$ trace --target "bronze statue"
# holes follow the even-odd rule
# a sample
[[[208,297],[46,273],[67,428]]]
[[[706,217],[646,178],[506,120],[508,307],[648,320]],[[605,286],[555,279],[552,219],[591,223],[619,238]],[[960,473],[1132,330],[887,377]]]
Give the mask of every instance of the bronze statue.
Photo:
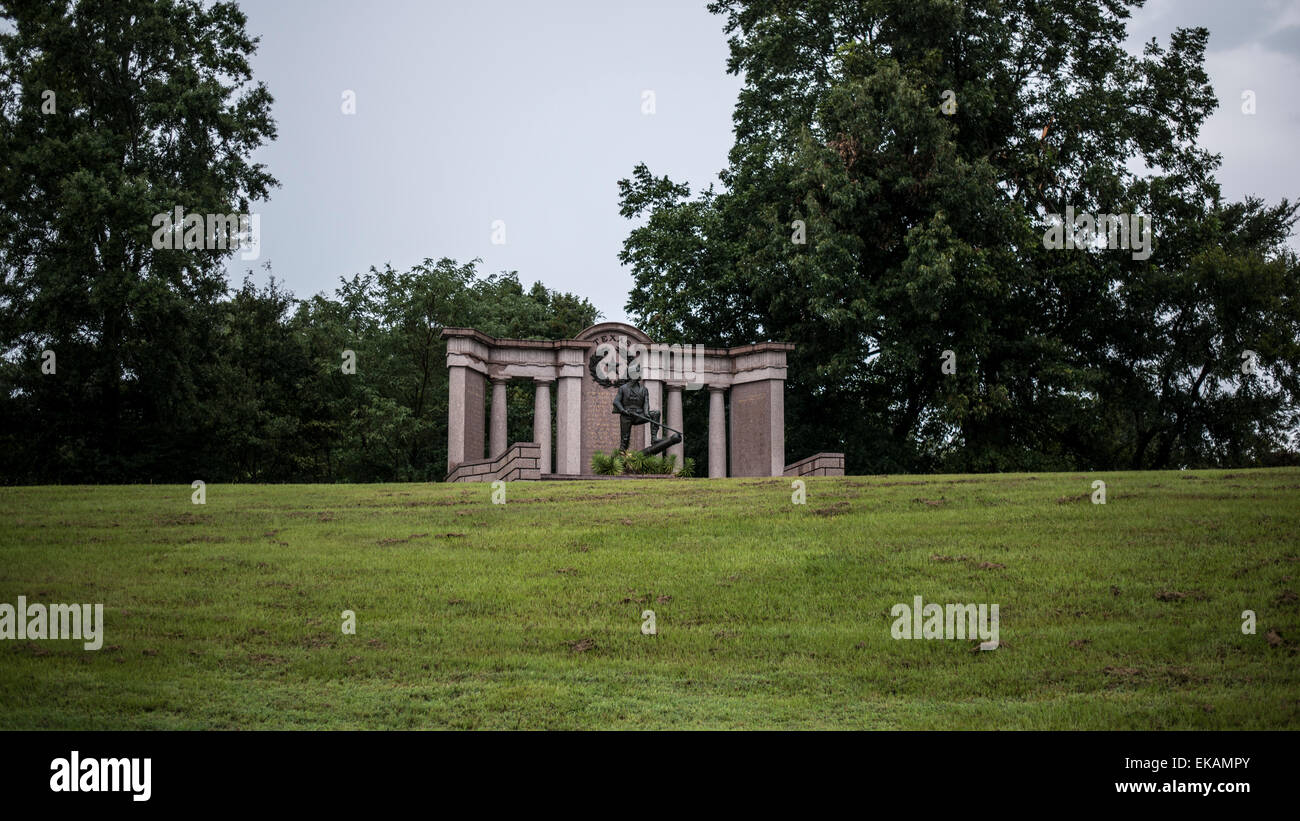
[[[627,451],[629,447],[632,428],[647,423],[651,424],[651,445],[643,451],[648,455],[656,454],[682,441],[682,434],[662,424],[660,411],[648,408],[649,393],[640,380],[640,363],[635,360],[627,365],[628,379],[619,386],[613,401],[613,412],[620,415],[620,450]],[[673,431],[671,436],[660,438],[661,431]]]
[[[620,414],[620,450],[625,451],[629,448],[630,434],[633,427],[642,425],[648,421],[651,425],[651,440],[655,441],[658,437],[660,418],[660,411],[648,409],[649,392],[640,381],[640,362],[634,361],[627,365],[627,380],[618,388],[613,401],[613,412]]]

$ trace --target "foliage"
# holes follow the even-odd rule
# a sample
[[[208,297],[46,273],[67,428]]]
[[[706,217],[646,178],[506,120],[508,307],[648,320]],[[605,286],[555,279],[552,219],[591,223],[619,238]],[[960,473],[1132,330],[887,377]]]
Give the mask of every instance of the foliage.
[[[235,290],[224,279],[231,248],[153,248],[156,214],[245,214],[277,184],[251,154],[275,136],[269,91],[253,81],[249,62],[258,42],[245,32],[246,18],[234,2],[128,0],[112,3],[0,2],[0,427],[0,482],[283,481],[434,480],[445,475],[447,388],[443,326],[471,326],[497,336],[542,339],[572,337],[598,316],[589,301],[536,284],[526,291],[514,272],[480,277],[476,262],[428,261],[400,273],[387,266],[345,279],[334,294],[298,300],[272,278],[260,289],[250,276]],[[511,435],[532,424],[532,395],[525,385],[509,390]],[[356,354],[356,374],[341,371],[344,350]],[[41,372],[46,350],[56,355],[53,374]]]
[[[1217,104],[1203,67],[1208,31],[1183,28],[1134,57],[1123,49],[1130,4],[1105,0],[866,0],[862,2],[722,0],[709,7],[725,19],[731,52],[728,70],[744,78],[734,115],[736,137],[720,188],[698,193],[639,164],[620,184],[621,214],[635,220],[620,257],[636,278],[626,307],[655,338],[727,346],[769,339],[794,342],[786,399],[787,453],[844,450],[850,471],[1063,469],[1262,463],[1275,459],[1296,429],[1300,386],[1300,263],[1284,244],[1296,220],[1296,204],[1223,203],[1213,176],[1220,160],[1197,146],[1198,130]],[[1148,215],[1156,227],[1151,257],[1137,260],[1129,250],[1047,250],[1042,240],[1049,218],[1069,206],[1078,212]],[[1259,353],[1259,375],[1241,373],[1243,349]],[[946,349],[956,353],[956,373],[943,374],[939,360]],[[957,105],[950,115],[941,107],[950,90]],[[795,242],[795,221],[805,225],[805,243]]]
[[[682,468],[675,474],[679,478],[691,478],[695,476],[695,459],[688,457],[683,460]]]
[[[676,471],[676,456],[672,454],[656,454],[648,455],[638,450],[605,452],[597,451],[593,453],[591,465],[593,473],[600,475],[682,475]]]
[[[261,289],[248,277],[240,289],[209,306],[206,314],[190,317],[202,341],[187,394],[172,404],[174,417],[150,436],[120,443],[118,452],[87,451],[83,440],[62,444],[64,459],[41,459],[45,438],[18,436],[21,427],[6,427],[0,473],[8,482],[162,481],[321,482],[354,481],[439,481],[446,473],[447,373],[442,327],[472,327],[519,338],[571,337],[597,320],[590,302],[537,285],[525,292],[514,273],[480,277],[476,260],[465,264],[445,259],[425,262],[401,273],[388,266],[342,280],[336,293],[298,301],[273,278]],[[21,393],[0,398],[6,417],[23,419],[43,411],[37,400],[57,396],[68,417],[44,411],[44,424],[59,430],[76,430],[77,405],[61,396],[77,388],[70,380],[47,378],[40,396]],[[511,441],[530,439],[533,395],[524,385],[509,396],[508,418],[528,431]],[[344,351],[355,354],[355,374],[342,372]],[[98,469],[115,462],[124,466],[107,476]]]
[[[3,476],[32,481],[115,481],[173,475],[172,465],[187,464],[187,476],[207,446],[194,435],[206,389],[204,367],[211,364],[228,250],[155,250],[153,216],[182,207],[186,213],[246,213],[278,183],[249,155],[275,136],[270,93],[252,80],[249,62],[257,42],[245,33],[245,16],[234,2],[127,0],[115,3],[1,3],[0,30],[0,350],[5,354],[0,383],[0,423],[18,448],[4,447]],[[41,373],[44,350],[56,353],[57,377]]]
[[[622,454],[617,451],[606,453],[599,451],[595,451],[592,456],[592,461],[591,465],[593,473],[600,475],[620,475],[624,473],[625,466]]]

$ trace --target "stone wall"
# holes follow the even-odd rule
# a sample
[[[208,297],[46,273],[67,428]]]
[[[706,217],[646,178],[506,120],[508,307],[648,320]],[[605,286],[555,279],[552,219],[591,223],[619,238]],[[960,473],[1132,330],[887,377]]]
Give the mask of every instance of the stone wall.
[[[783,467],[784,451],[783,385],[781,381],[769,379],[732,385],[730,392],[730,416],[727,427],[730,443],[730,476],[778,476]]]
[[[617,389],[601,387],[589,374],[585,374],[582,381],[581,400],[582,436],[580,473],[591,473],[591,455],[597,451],[608,452],[618,449],[620,433],[620,416],[613,412],[613,402]],[[638,429],[633,429],[633,445],[635,446]]]
[[[541,479],[540,466],[541,451],[539,443],[513,443],[498,458],[467,461],[456,466],[447,476],[447,482],[467,481],[482,482],[524,480],[537,480]]]
[[[792,477],[815,476],[844,476],[844,453],[824,453],[815,454],[785,467],[784,475]]]

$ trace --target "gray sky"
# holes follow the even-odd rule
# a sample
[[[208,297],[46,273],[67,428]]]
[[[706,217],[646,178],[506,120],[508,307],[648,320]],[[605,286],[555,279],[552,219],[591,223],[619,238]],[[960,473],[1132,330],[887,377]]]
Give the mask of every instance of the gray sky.
[[[255,263],[233,260],[232,281],[263,262],[300,297],[333,289],[340,278],[386,263],[403,270],[427,257],[482,258],[481,272],[517,270],[526,287],[534,281],[590,299],[609,320],[622,320],[632,278],[616,257],[632,224],[618,216],[617,182],[639,162],[696,190],[716,180],[732,141],[730,115],[741,81],[725,73],[727,50],[720,17],[706,13],[704,0],[456,3],[408,0],[241,0],[251,34],[262,39],[252,68],[273,94],[279,138],[256,155],[282,183],[255,211],[261,215],[262,255]],[[1219,179],[1227,199],[1256,193],[1270,202],[1300,196],[1300,110],[1288,99],[1300,85],[1300,0],[1151,0],[1130,23],[1133,49],[1154,36],[1163,43],[1176,26],[1204,25],[1212,32],[1206,64],[1221,106],[1202,131],[1202,145],[1224,156]],[[1241,93],[1255,91],[1256,114],[1242,114]],[[344,91],[355,92],[355,115],[342,113]],[[505,244],[493,244],[493,222],[504,221]],[[654,114],[642,113],[645,91],[654,92]]]

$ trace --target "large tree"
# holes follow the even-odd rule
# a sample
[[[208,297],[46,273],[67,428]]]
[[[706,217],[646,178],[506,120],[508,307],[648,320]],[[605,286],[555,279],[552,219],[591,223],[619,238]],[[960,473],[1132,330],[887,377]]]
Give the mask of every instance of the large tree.
[[[224,270],[229,251],[211,247],[155,249],[156,214],[213,214],[246,213],[276,182],[250,155],[275,135],[270,96],[263,84],[253,82],[248,60],[258,42],[245,32],[245,16],[234,2],[201,3],[196,0],[0,0],[0,344],[4,347],[3,422],[8,432],[40,441],[22,449],[23,464],[6,448],[4,473],[10,478],[51,474],[48,465],[31,465],[33,453],[53,463],[63,480],[112,480],[141,475],[181,479],[194,469],[183,461],[199,444],[188,440],[201,398],[195,370],[212,354],[206,326],[226,288]],[[54,351],[55,373],[42,374],[42,351]]]
[[[1210,418],[1174,396],[1187,355],[1208,372],[1230,377],[1226,348],[1155,340],[1174,306],[1151,296],[1172,280],[1185,280],[1217,247],[1238,263],[1273,267],[1250,281],[1269,290],[1250,304],[1251,332],[1272,376],[1269,401],[1218,403],[1218,431],[1248,427],[1239,417],[1252,414],[1257,435],[1247,461],[1267,449],[1295,403],[1295,329],[1295,262],[1279,245],[1295,218],[1286,203],[1262,216],[1257,207],[1223,205],[1212,175],[1219,159],[1198,147],[1196,133],[1216,103],[1203,68],[1206,30],[1178,30],[1164,47],[1152,41],[1138,57],[1122,48],[1131,3],[1118,0],[725,0],[712,4],[731,36],[729,70],[745,77],[734,115],[736,137],[721,187],[692,198],[688,189],[639,165],[621,185],[623,215],[645,219],[626,239],[622,258],[636,276],[627,307],[660,337],[729,345],[768,337],[795,342],[787,409],[790,455],[843,448],[853,470],[1069,468],[1147,462],[1139,435],[1162,437],[1155,452],[1167,463],[1176,444],[1209,453]],[[1145,214],[1157,233],[1149,259],[1121,250],[1048,250],[1042,241],[1045,227],[1068,207],[1094,214]],[[1191,288],[1180,299],[1189,311],[1207,311],[1220,291]],[[944,350],[955,354],[955,374],[940,370]],[[1133,403],[1155,403],[1136,423]],[[1131,376],[1114,390],[1116,368]]]

